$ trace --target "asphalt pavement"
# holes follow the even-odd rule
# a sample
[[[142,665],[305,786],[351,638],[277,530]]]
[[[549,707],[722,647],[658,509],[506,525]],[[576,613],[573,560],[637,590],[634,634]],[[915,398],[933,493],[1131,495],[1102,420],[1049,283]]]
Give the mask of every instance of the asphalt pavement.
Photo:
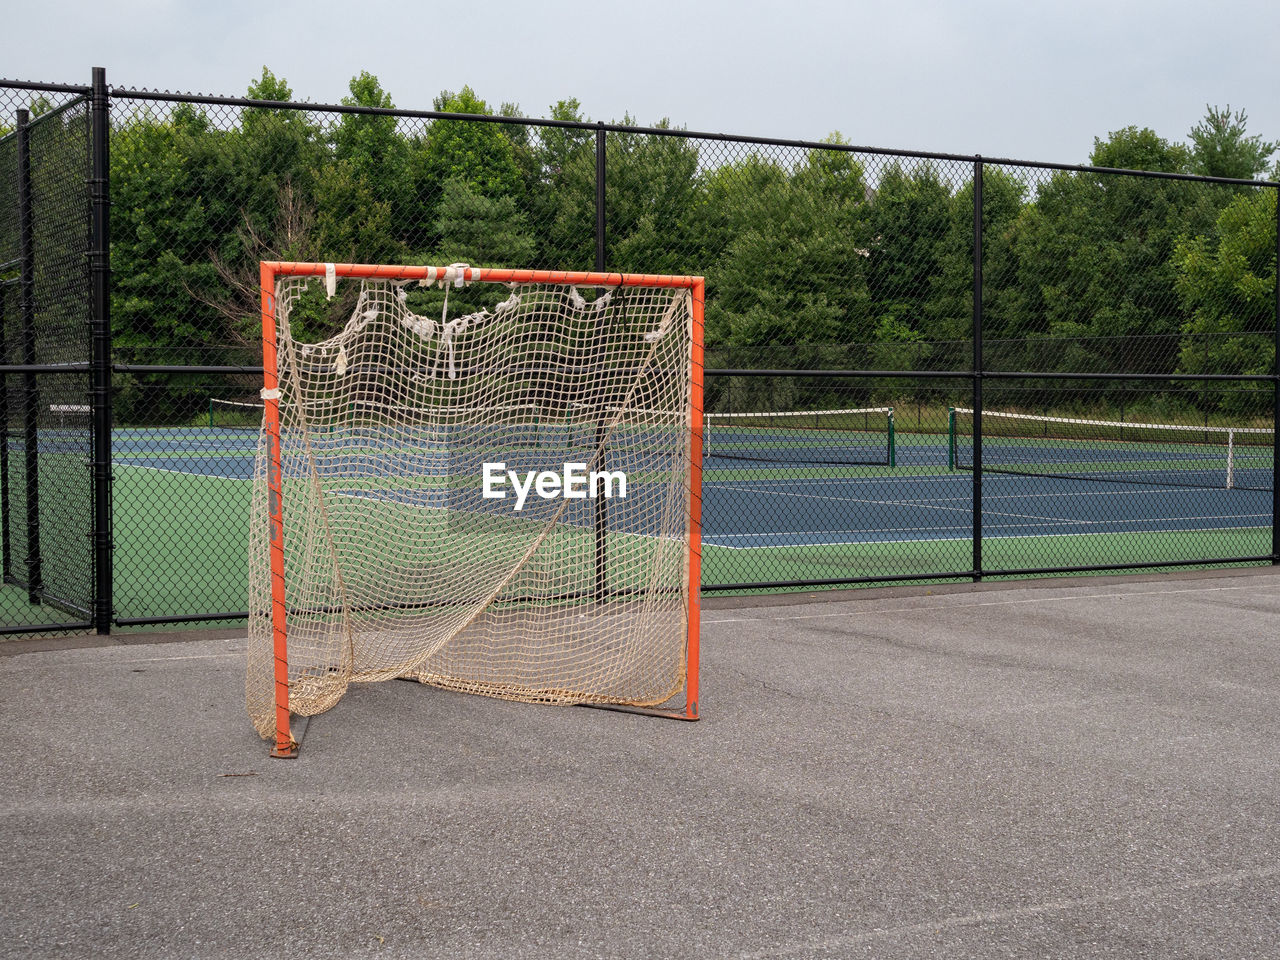
[[[243,712],[244,637],[234,633],[22,641],[0,645],[0,957],[829,958],[1274,957],[1280,952],[1280,574],[1268,568],[1217,574],[1041,581],[711,601],[703,615],[701,722],[685,723],[607,711],[521,705],[395,682],[360,687],[307,727],[300,760],[270,760]]]

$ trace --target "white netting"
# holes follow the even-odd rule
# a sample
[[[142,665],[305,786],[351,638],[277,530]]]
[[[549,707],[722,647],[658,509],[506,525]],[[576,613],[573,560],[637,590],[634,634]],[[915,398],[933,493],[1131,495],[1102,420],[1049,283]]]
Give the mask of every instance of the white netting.
[[[311,325],[325,281],[285,277],[277,285],[282,475],[290,710],[306,716],[332,707],[351,683],[409,676],[440,686],[517,700],[655,705],[673,698],[685,685],[688,585],[691,298],[687,288],[628,287],[605,290],[531,284],[453,292],[443,320],[439,294],[394,281],[339,281],[359,295],[343,330],[320,344],[299,343],[290,321],[294,310]],[[255,473],[251,546],[249,713],[263,738],[275,736],[266,434]],[[585,471],[621,471],[627,479],[625,499],[542,497],[531,487],[520,511],[509,477],[504,499],[484,498],[484,464],[501,462],[523,481],[529,471],[564,472],[565,463],[585,463]],[[470,314],[456,307],[470,295]]]

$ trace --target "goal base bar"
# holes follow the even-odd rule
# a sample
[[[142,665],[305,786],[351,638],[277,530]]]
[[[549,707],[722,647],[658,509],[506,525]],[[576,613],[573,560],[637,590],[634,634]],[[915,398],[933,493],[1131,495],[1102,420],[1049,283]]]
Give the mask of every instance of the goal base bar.
[[[593,709],[635,714],[660,718],[692,722],[700,720],[697,703],[693,701],[680,710],[668,710],[657,708],[638,707],[618,704],[594,703],[584,703],[577,706]]]
[[[577,704],[576,706],[593,709],[625,713],[689,722],[696,722],[700,720],[697,702],[692,702],[679,709],[668,709],[639,707],[618,704],[588,703]],[[311,717],[302,717],[302,725],[299,737],[294,738],[291,731],[287,741],[278,739],[269,754],[272,759],[298,759],[300,755],[302,736]],[[402,681],[412,678],[401,677]]]

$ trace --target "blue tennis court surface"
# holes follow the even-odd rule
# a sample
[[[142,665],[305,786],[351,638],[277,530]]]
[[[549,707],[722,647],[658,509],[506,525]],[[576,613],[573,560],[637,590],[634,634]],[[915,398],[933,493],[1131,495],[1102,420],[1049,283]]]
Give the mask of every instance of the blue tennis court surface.
[[[972,476],[966,472],[943,476],[860,477],[725,481],[707,478],[704,483],[704,543],[734,548],[820,544],[894,542],[970,538],[973,518]],[[1262,491],[1134,487],[1129,485],[1029,477],[991,476],[983,477],[983,535],[989,537],[1057,536],[1100,533],[1113,534],[1271,527],[1271,493]]]

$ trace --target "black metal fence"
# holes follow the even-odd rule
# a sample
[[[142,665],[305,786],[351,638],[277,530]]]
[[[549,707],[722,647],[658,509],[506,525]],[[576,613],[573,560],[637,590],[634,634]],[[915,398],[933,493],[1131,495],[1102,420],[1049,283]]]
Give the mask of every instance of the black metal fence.
[[[3,570],[6,632],[66,631],[110,627],[110,373],[106,318],[107,226],[105,208],[107,124],[105,79],[97,70],[93,87],[54,89],[12,114],[13,128],[0,141],[0,157],[6,194],[0,221],[0,280],[4,293],[0,330],[0,420],[5,426],[0,450],[0,566]]]
[[[549,121],[490,115],[467,91],[444,104],[467,113],[389,109],[371,80],[353,82],[352,103],[330,106],[282,102],[265,75],[252,100],[108,88],[100,70],[89,87],[0,83],[0,237],[3,518],[6,586],[0,589],[0,631],[69,630],[243,618],[248,502],[260,379],[255,266],[260,259],[441,263],[702,274],[708,278],[704,591],[739,591],[1276,561],[1275,488],[1277,184],[1186,176],[1145,143],[1141,171],[1028,163],[587,122],[565,106]]]

